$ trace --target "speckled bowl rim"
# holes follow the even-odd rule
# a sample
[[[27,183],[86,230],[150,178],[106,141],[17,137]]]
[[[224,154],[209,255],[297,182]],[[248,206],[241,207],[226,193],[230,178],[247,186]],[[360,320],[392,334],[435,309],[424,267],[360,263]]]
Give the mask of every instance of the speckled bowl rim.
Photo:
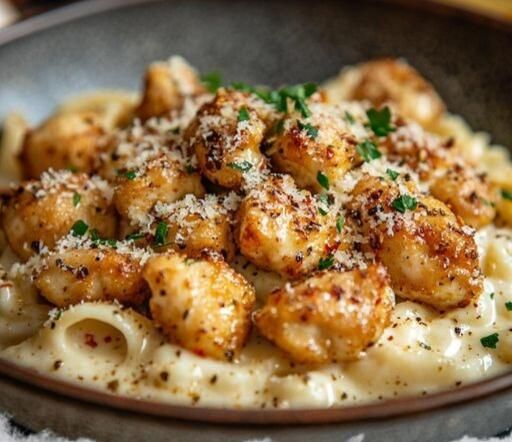
[[[252,408],[248,409],[174,405],[145,399],[117,395],[80,385],[76,383],[55,378],[50,375],[0,358],[0,374],[21,382],[72,398],[118,409],[157,416],[216,423],[249,424],[315,424],[344,422],[364,419],[387,418],[426,411],[454,404],[483,398],[496,392],[512,388],[512,371],[481,381],[423,396],[411,396],[364,404],[343,407],[286,409],[266,409]],[[27,20],[0,31],[0,46],[21,38],[70,21],[110,10],[148,3],[161,1],[163,0],[89,0],[67,6]],[[378,2],[399,4],[406,8],[420,8],[434,14],[458,15],[462,21],[466,19],[479,22],[483,26],[497,27],[512,32],[512,23],[492,17],[482,15],[453,6],[419,0],[381,0]]]

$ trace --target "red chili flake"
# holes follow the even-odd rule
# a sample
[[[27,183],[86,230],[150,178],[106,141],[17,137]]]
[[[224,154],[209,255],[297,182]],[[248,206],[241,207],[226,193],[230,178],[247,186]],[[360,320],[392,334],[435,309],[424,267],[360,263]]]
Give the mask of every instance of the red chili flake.
[[[85,343],[86,345],[92,347],[90,348],[94,348],[98,346],[98,344],[95,339],[94,335],[89,333],[86,333],[85,336]]]
[[[107,336],[104,338],[104,342],[106,343],[110,343],[112,341],[112,337],[111,336]]]
[[[195,349],[193,352],[197,355],[201,357],[204,357],[205,356],[205,352],[201,349]]]

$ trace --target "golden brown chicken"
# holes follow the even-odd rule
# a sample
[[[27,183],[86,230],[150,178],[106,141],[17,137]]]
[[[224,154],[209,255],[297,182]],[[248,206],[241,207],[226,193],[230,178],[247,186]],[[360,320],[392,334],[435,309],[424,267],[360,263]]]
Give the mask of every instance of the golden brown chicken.
[[[213,100],[203,105],[199,110],[196,117],[186,130],[185,137],[195,152],[202,174],[210,180],[218,185],[232,189],[239,189],[244,183],[246,174],[250,175],[267,168],[267,160],[260,150],[260,145],[263,141],[267,129],[265,119],[270,111],[265,103],[254,95],[248,93],[232,90],[220,89]]]
[[[399,113],[408,118],[415,120],[426,127],[435,123],[444,112],[445,108],[443,101],[429,82],[418,73],[415,69],[402,59],[378,59],[349,68],[343,71],[335,82],[339,84],[341,92],[336,92],[335,86],[330,100],[368,100],[375,106],[379,107],[385,103],[390,102],[398,109]]]
[[[20,159],[25,177],[30,178],[37,178],[49,168],[57,169],[70,169],[89,173],[93,171],[100,141],[104,134],[100,116],[96,113],[88,111],[65,113],[54,115],[38,127],[29,131],[23,145]]]
[[[356,148],[360,140],[361,133],[366,133],[361,124],[347,122],[340,108],[322,103],[313,103],[308,106],[312,115],[308,118],[301,118],[300,115],[293,114],[284,119],[280,131],[276,135],[272,147],[268,152],[271,156],[273,163],[279,171],[291,174],[299,186],[318,192],[335,185],[343,177],[346,172],[362,161],[357,153]]]
[[[394,298],[385,269],[379,265],[373,265],[364,270],[354,270],[346,272],[328,271],[321,272],[293,285],[288,285],[271,293],[263,307],[254,313],[253,318],[258,331],[290,355],[294,361],[317,364],[356,360],[364,350],[376,342],[389,323],[394,303]]]
[[[85,301],[112,301],[116,300],[123,304],[134,305],[140,305],[149,294],[147,285],[142,277],[142,267],[138,258],[127,253],[120,253],[115,249],[107,247],[93,248],[89,246],[56,251],[43,258],[44,265],[34,281],[42,296],[52,303],[59,307],[65,307]]]
[[[168,114],[172,111],[179,111],[182,107],[186,98],[196,96],[207,92],[201,82],[197,72],[182,58],[178,56],[174,56],[165,62],[156,62],[151,64],[148,68],[145,75],[143,96],[140,104],[136,112],[138,117],[143,120]]]
[[[255,187],[242,201],[237,217],[235,238],[243,255],[256,265],[264,269],[276,272],[286,277],[295,278],[317,269],[320,259],[337,247],[336,230],[336,211],[334,207],[329,207],[330,197],[326,197],[323,201],[305,190],[299,190],[289,175],[271,175],[268,180]]]
[[[206,255],[199,259],[191,259],[179,254],[159,255],[150,259],[144,269],[144,277],[149,284],[152,294],[150,302],[151,313],[155,322],[169,338],[173,342],[199,355],[231,361],[245,344],[251,325],[250,316],[255,300],[254,288],[219,257]]]
[[[68,171],[56,171],[51,170],[42,174],[40,181],[28,181],[23,183],[6,198],[3,207],[0,220],[10,246],[21,259],[25,260],[35,253],[39,252],[43,247],[53,248],[57,240],[69,233],[75,222],[82,220],[92,229],[96,229],[100,235],[111,238],[115,236],[117,222],[114,209],[111,203],[111,193],[106,182],[97,177],[91,178],[84,174],[73,174]]]
[[[391,180],[373,176],[364,176],[358,183],[352,192],[352,200],[347,204],[348,214],[360,227],[364,236],[368,239],[368,248],[374,252],[377,259],[385,265],[389,273],[393,290],[404,298],[422,302],[441,310],[465,306],[482,291],[482,282],[477,249],[471,230],[468,226],[463,227],[449,208],[435,198],[422,196],[414,193],[414,186],[399,185]]]

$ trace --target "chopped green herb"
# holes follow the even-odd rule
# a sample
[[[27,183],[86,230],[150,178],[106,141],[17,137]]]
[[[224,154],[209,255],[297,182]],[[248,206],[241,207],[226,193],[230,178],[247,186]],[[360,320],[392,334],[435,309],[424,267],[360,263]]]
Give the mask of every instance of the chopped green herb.
[[[512,311],[512,302],[508,301],[510,302],[506,302],[505,305],[505,306],[508,311]]]
[[[339,216],[337,219],[336,223],[336,227],[338,232],[341,233],[342,230],[344,226],[345,222],[345,220],[343,216]]]
[[[282,134],[284,130],[284,120],[280,119],[275,125],[274,128],[274,133],[277,134]]]
[[[164,222],[159,222],[156,228],[154,239],[155,244],[159,246],[160,246],[164,245],[167,237],[168,229],[168,225]]]
[[[297,120],[297,124],[300,130],[302,131],[306,131],[307,134],[309,138],[314,139],[317,137],[318,133],[318,129],[310,124],[308,123],[302,123],[301,121]]]
[[[81,195],[79,193],[75,192],[73,195],[73,206],[76,207],[78,206],[81,200]]]
[[[490,298],[490,299],[494,299],[495,293],[493,292],[489,294]]]
[[[255,94],[267,103],[273,105],[279,112],[288,113],[288,99],[293,100],[295,109],[299,111],[304,118],[309,117],[311,113],[305,101],[309,97],[316,92],[317,88],[316,84],[310,83],[288,86],[278,90],[272,90],[266,87],[260,87],[256,88],[242,82],[232,83],[231,87],[234,89],[246,92],[250,92]]]
[[[211,72],[202,75],[201,80],[205,87],[212,93],[216,93],[219,88],[221,87],[222,83],[222,77],[220,73],[218,72]]]
[[[246,121],[250,120],[250,116],[249,112],[245,106],[239,110],[238,116],[238,120],[239,122]]]
[[[250,170],[253,166],[252,163],[251,163],[247,161],[242,161],[238,163],[229,163],[228,166],[229,167],[233,169],[237,170],[241,172],[246,172]]]
[[[374,159],[377,159],[381,157],[381,154],[377,147],[371,140],[366,140],[361,143],[357,145],[356,150],[358,154],[362,157],[364,161],[368,162]]]
[[[481,344],[485,347],[495,349],[496,345],[499,341],[499,335],[498,333],[494,333],[492,334],[484,337],[480,339]]]
[[[124,177],[125,177],[129,180],[134,180],[136,177],[136,171],[131,170],[124,173]]]
[[[73,165],[69,165],[67,168],[67,170],[73,173],[75,173],[79,170],[78,169],[77,167]]]
[[[393,170],[388,168],[386,171],[386,173],[390,178],[393,181],[395,181],[398,177],[400,174],[397,172]]]
[[[329,179],[323,172],[319,171],[318,170],[317,177],[317,181],[324,189],[329,190],[330,186]]]
[[[369,125],[372,130],[377,136],[381,137],[386,136],[391,132],[392,132],[396,129],[390,126],[391,122],[391,114],[390,110],[386,105],[382,110],[378,111],[374,108],[370,109],[366,112],[369,120]]]
[[[507,191],[509,190],[502,189],[501,192],[501,194],[504,199],[512,201],[512,191]]]
[[[353,116],[350,112],[346,111],[344,113],[344,118],[347,122],[351,124],[355,124],[356,121],[355,120]]]
[[[319,260],[318,267],[319,270],[324,270],[329,268],[333,266],[334,262],[334,256],[332,255],[330,255],[325,258],[322,258]]]
[[[125,239],[129,241],[134,241],[145,238],[145,234],[141,233],[132,233],[134,234],[127,235]]]
[[[320,214],[324,216],[328,214],[328,208],[331,206],[332,202],[328,194],[325,193],[318,196],[318,200],[321,205],[318,209]]]
[[[404,194],[392,201],[392,207],[401,213],[405,213],[408,210],[415,210],[417,206],[417,200],[413,197],[410,196],[406,194]]]
[[[431,346],[430,346],[427,344],[423,342],[419,341],[418,343],[420,347],[426,350],[431,350]]]
[[[71,229],[71,231],[72,235],[76,237],[80,237],[84,235],[87,231],[88,229],[88,225],[82,220],[77,220],[73,225]]]
[[[113,248],[117,248],[117,240],[115,239],[105,239],[101,238],[97,229],[92,229],[90,232],[91,240],[97,245],[107,245]]]

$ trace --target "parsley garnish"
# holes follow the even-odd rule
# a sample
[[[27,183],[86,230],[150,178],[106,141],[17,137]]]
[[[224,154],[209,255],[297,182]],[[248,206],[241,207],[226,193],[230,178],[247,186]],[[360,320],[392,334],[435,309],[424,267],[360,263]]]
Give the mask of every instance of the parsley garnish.
[[[401,213],[405,213],[408,210],[415,210],[417,206],[417,200],[413,197],[410,196],[406,194],[405,194],[393,200],[392,205],[392,207]]]
[[[69,165],[67,168],[67,170],[73,173],[75,173],[79,170],[78,169],[77,167],[73,165]]]
[[[281,119],[275,124],[274,129],[274,133],[278,134],[282,134],[284,130],[284,120]]]
[[[154,239],[155,244],[159,246],[160,246],[164,245],[167,237],[168,229],[168,225],[164,222],[159,222],[156,228]]]
[[[238,116],[238,120],[239,122],[246,121],[250,120],[250,116],[249,112],[245,106],[239,110]]]
[[[78,206],[81,200],[81,195],[79,193],[75,192],[73,195],[73,206],[76,207]]]
[[[198,171],[197,170],[197,169],[193,167],[193,166],[189,164],[189,165],[186,166],[186,171],[188,174],[192,174]]]
[[[347,111],[345,111],[344,114],[344,119],[350,124],[355,124],[356,121],[355,120],[351,113]]]
[[[301,115],[305,118],[309,117],[311,113],[305,101],[309,97],[316,92],[317,88],[316,84],[310,83],[288,86],[278,90],[274,90],[264,87],[257,88],[241,82],[231,84],[232,88],[240,91],[253,93],[267,103],[273,105],[279,112],[288,113],[288,99],[293,100],[295,109],[301,112]]]
[[[391,120],[391,114],[390,110],[386,105],[382,110],[378,111],[374,108],[370,109],[366,112],[369,120],[369,125],[372,130],[377,136],[381,137],[386,136],[391,132],[396,129],[390,126]]]
[[[507,191],[509,190],[502,189],[501,192],[501,194],[504,199],[512,201],[512,191]]]
[[[309,138],[314,139],[317,137],[318,133],[318,129],[310,124],[308,123],[303,123],[299,120],[297,120],[297,124],[299,129],[302,131],[306,131],[307,134]]]
[[[247,161],[242,161],[238,163],[228,163],[228,167],[237,170],[241,172],[246,172],[248,171],[253,167],[252,163],[251,163]]]
[[[222,78],[219,72],[212,72],[201,75],[201,80],[205,87],[212,93],[216,93],[219,88],[221,87],[222,83]]]
[[[377,159],[381,157],[381,154],[377,147],[371,140],[366,140],[361,143],[357,145],[356,150],[358,154],[362,157],[364,161],[368,162],[374,159]]]
[[[490,299],[494,299],[495,293],[493,292],[489,294],[490,298]]]
[[[88,225],[82,220],[77,220],[73,225],[71,229],[71,231],[72,235],[76,237],[80,237],[84,235],[87,231],[88,229]]]
[[[499,335],[498,333],[494,333],[492,334],[484,337],[480,339],[481,344],[485,347],[495,349],[496,345],[499,341]]]
[[[512,302],[508,301],[510,302],[506,302],[505,305],[505,306],[508,311],[512,311]]]
[[[330,186],[328,177],[322,172],[320,171],[318,171],[317,176],[317,181],[324,189],[329,190],[329,188]]]
[[[344,217],[340,215],[337,219],[336,223],[336,227],[338,232],[341,233],[342,230],[344,226],[345,222],[345,221]]]
[[[322,258],[319,260],[318,267],[319,270],[324,270],[330,268],[334,263],[334,256],[332,255],[330,255],[325,258]]]
[[[322,207],[318,207],[319,213],[324,216],[328,214],[328,207],[330,207],[332,203],[328,194],[325,193],[318,196],[318,198],[319,202],[324,206]],[[325,208],[323,207],[327,207],[327,211]]]
[[[131,170],[124,173],[124,177],[125,177],[129,180],[134,180],[136,177],[136,171]]]
[[[395,181],[398,177],[400,174],[398,172],[388,168],[386,171],[386,173],[390,178],[393,181]]]
[[[115,239],[104,239],[99,236],[99,231],[98,233],[97,229],[92,229],[90,232],[91,240],[97,245],[107,245],[113,248],[117,248],[117,240]]]
[[[134,233],[127,235],[125,239],[129,241],[134,241],[145,238],[145,234],[141,233]]]

